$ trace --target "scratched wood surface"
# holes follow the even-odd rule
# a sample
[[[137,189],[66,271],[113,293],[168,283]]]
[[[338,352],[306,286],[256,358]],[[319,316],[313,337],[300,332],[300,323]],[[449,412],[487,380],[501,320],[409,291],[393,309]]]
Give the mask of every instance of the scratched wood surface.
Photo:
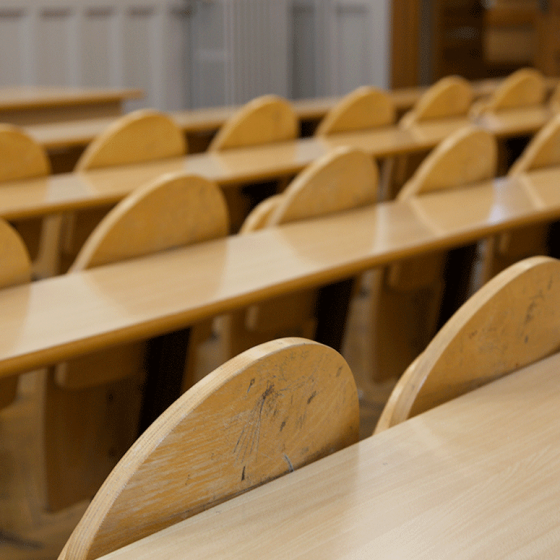
[[[91,560],[258,486],[355,443],[358,439],[359,421],[357,392],[351,371],[342,357],[330,348],[304,339],[286,338],[260,345],[234,358],[207,376],[178,399],[137,441],[106,480],[67,543],[59,560]]]
[[[534,257],[515,264],[490,281],[471,297],[437,334],[426,348],[401,377],[392,394],[376,429],[377,433],[502,376],[557,352],[560,347],[560,323],[558,311],[560,302],[560,261],[547,257]]]
[[[327,558],[354,559],[389,558],[410,559],[535,558],[556,560],[560,553],[560,533],[558,526],[560,407],[560,387],[558,380],[559,354],[445,404],[342,451],[110,555],[105,560],[180,560],[188,553],[189,558],[243,559],[249,557],[323,559]]]

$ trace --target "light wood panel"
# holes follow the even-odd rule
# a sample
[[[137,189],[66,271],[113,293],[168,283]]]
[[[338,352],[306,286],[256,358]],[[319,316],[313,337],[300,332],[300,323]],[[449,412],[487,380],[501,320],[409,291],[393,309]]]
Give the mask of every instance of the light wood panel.
[[[58,123],[75,119],[116,117],[122,113],[122,104],[127,99],[135,99],[143,96],[143,92],[138,89],[102,89],[39,87],[29,87],[20,86],[0,88],[0,122],[22,125],[32,125],[40,123]]]
[[[115,117],[105,117],[87,118],[82,114],[69,121],[39,124],[31,122],[25,125],[27,132],[48,150],[75,148],[83,148],[99,134],[113,121]],[[190,139],[195,140],[198,134],[210,135],[216,132],[239,107],[225,106],[172,112],[171,116]],[[318,98],[295,100],[291,101],[294,110],[300,121],[315,123],[322,119],[335,104],[340,101],[339,97]],[[401,114],[410,109],[427,89],[426,87],[405,87],[391,90],[387,92],[394,104],[397,113]],[[475,98],[485,97],[494,92],[502,80],[490,79],[471,82]],[[547,88],[552,91],[558,80],[552,78],[547,81]]]
[[[0,216],[11,219],[41,215],[80,208],[100,206],[117,202],[134,189],[153,180],[163,173],[182,171],[200,175],[216,182],[225,189],[247,183],[267,180],[295,174],[331,149],[341,146],[346,146],[358,149],[379,158],[431,149],[447,136],[469,122],[463,118],[453,119],[443,119],[411,126],[407,131],[396,127],[386,127],[364,132],[343,133],[323,138],[307,138],[265,146],[234,149],[218,153],[195,154],[181,158],[175,158],[160,162],[152,162],[103,170],[93,170],[86,173],[63,174],[43,180],[23,181],[6,183],[0,191]],[[546,107],[504,111],[499,114],[489,115],[478,121],[479,125],[499,137],[522,135],[538,130],[552,115]]]
[[[0,309],[3,319],[0,329],[0,375],[9,375],[66,359],[108,346],[145,338],[184,327],[199,320],[297,290],[337,281],[373,267],[423,253],[465,244],[514,227],[560,217],[560,194],[557,189],[558,169],[538,171],[516,178],[491,181],[463,189],[431,193],[407,202],[390,202],[333,216],[271,228],[246,236],[235,236],[78,273],[5,290],[0,295]]]
[[[560,534],[557,521],[560,455],[557,443],[560,436],[559,408],[560,392],[557,376],[560,359],[557,355],[445,404],[389,430],[248,493],[110,555],[106,560],[182,559],[187,549],[190,558],[244,558],[251,556],[316,559],[333,558],[490,558],[503,559],[512,557],[554,559],[560,554]]]

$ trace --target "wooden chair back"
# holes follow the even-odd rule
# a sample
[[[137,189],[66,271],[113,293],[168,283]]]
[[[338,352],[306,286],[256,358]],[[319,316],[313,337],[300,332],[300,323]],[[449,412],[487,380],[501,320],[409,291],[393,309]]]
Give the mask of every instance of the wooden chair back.
[[[26,283],[31,281],[31,264],[27,250],[23,241],[17,232],[5,221],[0,218],[0,288],[5,288],[16,285]],[[13,402],[16,396],[18,380],[18,376],[13,376],[0,379],[0,410],[6,407]]]
[[[127,114],[116,120],[102,133],[89,144],[76,165],[76,170],[80,171],[98,168],[130,164],[181,156],[187,152],[187,145],[184,134],[175,122],[166,114],[151,109],[142,109]]]
[[[71,536],[59,560],[92,560],[292,471],[358,441],[359,416],[357,393],[352,374],[344,359],[331,348],[306,340],[293,338],[273,341],[252,349],[224,364],[195,385],[166,410],[135,443],[115,468],[95,497]]]
[[[57,510],[93,495],[116,462],[137,437],[146,351],[145,341],[106,349],[59,364],[48,371],[43,384],[43,430],[46,473],[46,500],[51,510]],[[203,178],[184,174],[170,174],[134,192],[115,207],[98,226],[84,246],[72,268],[72,272],[224,236],[228,233],[227,209],[221,191],[217,185]],[[197,341],[194,333],[189,341]],[[193,352],[193,345],[189,343],[189,352]]]
[[[468,81],[458,76],[449,76],[439,80],[426,91],[417,102],[412,110],[405,114],[399,122],[399,127],[408,129],[417,124],[438,119],[450,118],[467,117],[473,98],[472,87]],[[402,187],[413,175],[429,153],[428,151],[420,153],[400,156],[394,160],[390,184],[389,182],[386,187],[387,193],[385,198],[394,199]]]
[[[319,124],[316,130],[315,135],[326,135],[344,132],[363,130],[389,125],[394,123],[396,119],[396,112],[393,101],[387,93],[379,89],[368,86],[362,86],[346,95],[333,107],[329,111]]]
[[[523,68],[514,72],[505,78],[495,91],[489,100],[484,100],[473,106],[473,115],[476,116],[484,112],[493,112],[510,109],[544,104],[546,98],[547,90],[545,79],[540,72],[532,68]]]
[[[373,324],[374,340],[373,346],[374,376],[377,381],[399,377],[415,357],[424,349],[436,332],[444,288],[444,274],[447,252],[435,252],[421,257],[411,258],[395,263],[377,273],[372,293]],[[466,127],[452,135],[437,146],[424,161],[398,195],[398,200],[406,200],[436,190],[457,188],[494,177],[497,165],[497,150],[495,138],[483,130],[472,127]]]
[[[266,95],[252,100],[239,109],[221,128],[211,142],[208,151],[219,151],[229,149],[290,140],[295,139],[299,132],[299,124],[297,116],[289,102],[281,97],[273,95]]]
[[[546,223],[514,229],[493,238],[487,257],[488,261],[487,266],[489,278],[493,276],[519,260],[536,255],[548,254],[547,240],[550,226]],[[521,155],[510,168],[508,176],[513,177],[529,171],[551,166],[560,165],[560,115],[556,115],[553,119],[538,132],[529,143]]]
[[[183,132],[168,115],[151,109],[143,109],[124,115],[115,121],[88,146],[76,164],[76,170],[81,171],[114,166],[126,165],[181,156],[187,152],[187,144]],[[61,235],[61,259],[60,271],[64,273],[74,261],[85,241],[112,207],[111,206],[74,212],[64,216]]]
[[[70,270],[75,271],[154,253],[164,250],[226,236],[228,231],[228,221],[227,210],[222,192],[215,183],[198,176],[181,173],[164,175],[153,183],[135,191],[111,211],[86,242]]]
[[[556,166],[560,164],[560,115],[556,115],[534,136],[525,149],[522,154],[514,163],[509,170],[508,175],[512,176],[533,170],[551,166]]]
[[[242,228],[245,234],[263,227],[270,227],[290,222],[318,217],[375,203],[377,198],[378,170],[372,159],[361,151],[342,146],[314,162],[295,178],[285,191],[262,208],[256,207],[257,218],[250,216],[247,226]],[[280,336],[296,336],[314,337],[316,325],[316,308],[317,290],[307,290],[275,298],[234,313],[227,318],[226,337],[229,342],[228,355],[233,356],[253,346]],[[261,212],[265,214],[264,220],[257,219]]]
[[[430,87],[420,98],[416,103],[413,109],[401,119],[400,125],[406,127],[418,122],[429,120],[449,117],[466,116],[472,104],[474,95],[472,87],[468,81],[459,76],[448,76],[441,79]]]
[[[45,150],[31,137],[18,127],[10,124],[0,124],[0,183],[46,176],[51,173],[51,165]],[[16,221],[12,223],[25,243],[31,259],[35,260],[41,256],[40,251],[46,249],[42,244],[43,228],[43,218],[31,218]]]
[[[422,163],[412,178],[404,185],[397,198],[402,201],[414,196],[441,189],[454,188],[495,177],[497,168],[497,146],[495,138],[489,133],[473,126],[467,126],[453,134],[439,144]]]
[[[7,124],[0,124],[0,183],[22,179],[45,176],[51,173],[51,168],[49,160],[43,148],[33,139],[22,130],[15,126]]]
[[[554,353],[560,349],[560,261],[547,257],[534,257],[515,264],[491,280],[470,298],[441,329],[417,360],[412,363],[395,387],[376,428],[377,433],[436,406]]]

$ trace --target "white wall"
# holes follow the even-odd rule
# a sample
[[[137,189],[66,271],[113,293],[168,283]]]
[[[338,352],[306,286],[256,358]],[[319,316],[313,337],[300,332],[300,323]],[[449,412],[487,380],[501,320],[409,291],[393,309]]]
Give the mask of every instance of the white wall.
[[[147,94],[145,100],[130,102],[129,109],[145,105],[171,111],[185,107],[242,103],[262,93],[275,93],[288,97],[305,97],[342,94],[365,82],[387,88],[389,81],[389,0],[0,0],[0,87],[14,85],[53,85],[143,88]]]

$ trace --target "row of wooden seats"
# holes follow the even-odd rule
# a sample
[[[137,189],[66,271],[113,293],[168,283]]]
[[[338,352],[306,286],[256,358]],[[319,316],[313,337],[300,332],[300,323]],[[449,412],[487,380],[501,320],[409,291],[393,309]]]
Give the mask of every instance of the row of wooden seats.
[[[176,157],[186,154],[188,148],[181,132],[169,116],[152,111],[141,111],[126,116],[115,122],[86,149],[76,166],[77,171]],[[249,103],[228,121],[210,144],[211,151],[296,139],[298,129],[297,118],[289,103],[275,96],[264,96]],[[394,123],[397,114],[388,94],[374,88],[363,87],[347,95],[330,111],[317,130],[317,134],[322,135],[369,129]],[[414,127],[415,123],[466,115],[472,102],[473,95],[470,83],[460,77],[449,77],[441,80],[427,91],[411,111],[401,119],[400,126],[407,128]],[[62,239],[58,239],[59,226],[57,220],[49,219],[51,235],[48,247],[44,236],[37,272],[41,276],[49,266],[43,263],[56,257],[59,243],[61,248],[61,270],[66,270],[76,256],[80,247],[108,208],[76,212],[63,218]],[[0,180],[13,180],[49,174],[50,168],[46,156],[38,146],[12,127],[3,127],[0,140],[1,160],[8,162]],[[513,74],[504,81],[487,104],[487,110],[497,111],[501,109],[542,103],[546,92],[544,78],[534,70],[524,69]],[[232,222],[236,231],[249,210],[249,203],[235,190],[228,190],[226,194]],[[37,255],[39,247],[40,220],[27,221],[19,226],[33,257]],[[409,166],[411,158],[399,157],[395,185],[400,186],[416,165]],[[384,198],[391,197],[395,188],[389,188],[391,162],[384,169]]]
[[[330,348],[303,339],[289,338],[266,343],[241,354],[213,372],[182,396],[149,428],[117,465],[95,497],[61,553],[59,560],[92,560],[189,517],[356,442],[359,419],[356,388],[349,367],[341,356]],[[376,428],[377,433],[449,400],[557,352],[560,345],[558,325],[560,261],[545,257],[535,257],[512,266],[491,281],[477,293],[450,319],[425,350],[413,363],[394,390]]]
[[[52,490],[49,501],[53,509],[58,509],[92,493],[116,460],[129,447],[136,435],[143,374],[144,342],[125,347],[111,349],[58,365],[44,377],[45,424],[44,433],[48,488]],[[228,232],[227,210],[218,186],[200,178],[173,175],[137,191],[113,210],[86,243],[71,270],[79,270],[224,235]],[[428,340],[434,335],[442,288],[444,254],[397,263],[381,273],[382,282],[372,296],[378,307],[374,317],[377,348],[376,369],[397,377],[428,342],[420,341],[419,332]],[[275,208],[267,216],[266,225],[274,225],[376,203],[378,173],[371,159],[363,153],[341,148],[312,165],[293,182],[284,194],[267,203]],[[470,128],[456,134],[438,147],[424,163],[400,195],[406,199],[434,189],[453,188],[495,176],[495,140],[483,131]],[[227,336],[232,356],[260,342],[288,333],[313,337],[315,293],[307,292],[289,296],[233,314]],[[75,422],[76,402],[80,402],[79,413],[92,419],[86,426]],[[103,465],[93,469],[89,450],[93,444]],[[540,143],[549,146],[550,133],[546,130],[535,138],[533,146]],[[187,359],[186,388],[192,380],[193,353]],[[194,334],[191,349],[203,337]],[[59,458],[73,456],[71,465]],[[390,362],[396,357],[400,360],[396,366]],[[555,127],[560,131],[560,116]],[[543,165],[546,159],[536,159]]]
[[[59,442],[55,444],[55,439],[62,433],[64,438],[68,437],[71,441],[67,443],[72,446],[77,439],[75,431],[69,431],[69,424],[63,421],[64,415],[63,411],[66,409],[70,410],[75,406],[76,398],[76,394],[72,395],[65,392],[61,389],[65,387],[75,391],[80,389],[89,391],[91,395],[91,406],[99,415],[99,411],[103,409],[102,402],[109,402],[113,403],[112,410],[118,410],[120,399],[114,396],[121,394],[123,399],[127,400],[127,406],[133,411],[125,416],[130,420],[128,424],[122,422],[121,416],[115,416],[113,420],[119,424],[120,441],[116,443],[112,440],[101,442],[95,447],[98,449],[106,449],[106,456],[119,456],[119,447],[123,450],[127,448],[135,434],[135,420],[134,407],[139,403],[137,398],[135,406],[133,395],[139,395],[138,387],[141,379],[141,368],[138,364],[141,362],[142,350],[138,344],[134,347],[130,347],[125,353],[124,349],[119,349],[118,354],[111,351],[100,353],[99,355],[87,357],[74,363],[69,363],[58,366],[54,372],[50,372],[46,379],[46,386],[51,395],[47,402],[52,404],[47,410],[47,415],[57,418],[59,423],[54,425],[54,435],[52,435],[53,440],[46,446],[46,450],[58,448],[64,448],[64,443]],[[359,174],[361,174],[360,181],[367,175],[367,179],[362,183],[356,178],[352,182],[356,189],[357,195],[353,198],[351,197],[345,200],[341,208],[348,208],[366,203],[372,203],[375,198],[376,179],[370,170],[372,165],[368,158],[362,154],[361,156],[352,155],[353,162],[349,167]],[[85,246],[81,256],[76,262],[75,269],[106,263],[127,256],[132,256],[140,254],[146,249],[140,248],[138,254],[134,252],[135,245],[130,239],[125,237],[127,251],[132,250],[132,253],[119,253],[118,247],[115,248],[114,240],[101,251],[106,250],[110,246],[109,254],[102,257],[96,256],[92,248],[104,236],[98,233],[89,244]],[[91,165],[105,165],[111,161],[114,153],[122,153],[124,150],[117,150],[110,142],[106,144],[100,141],[100,146],[109,146],[108,152],[104,152],[102,148],[98,153],[101,154],[96,162],[95,158],[91,157],[91,153],[95,153],[94,146],[85,155],[84,166]],[[64,470],[65,465],[56,465],[56,458],[47,461],[50,471],[49,475],[59,480],[50,486],[55,488],[57,494],[62,486],[61,481],[67,482],[73,478],[66,473],[62,476],[56,473],[57,470]],[[74,450],[67,450],[71,453],[74,453],[74,459],[73,464],[76,469],[75,473],[76,481],[75,485],[67,484],[68,487],[78,488],[80,485],[79,480],[83,481],[83,471],[81,468],[88,460],[87,453],[79,460]],[[325,175],[332,177],[336,177],[335,169],[327,167],[327,172],[320,167],[325,163],[321,162],[319,165],[308,172],[308,177],[317,172],[317,184],[324,184],[325,180]],[[128,148],[131,160],[127,161],[120,161],[119,163],[129,163],[133,161],[142,146],[136,146],[134,150],[129,150],[133,144],[133,140],[129,139],[125,144]],[[276,217],[270,223],[281,223],[290,219],[294,219],[294,217],[282,217],[276,210]],[[395,282],[394,277],[399,275],[398,272],[399,266],[401,270],[400,275],[404,278],[402,271],[404,264],[400,264],[393,267],[392,272],[393,283]],[[173,209],[168,207],[161,212],[162,220],[166,223]],[[329,212],[340,209],[335,201],[332,200],[326,205]],[[132,139],[144,138],[140,130],[132,128],[133,132]],[[102,371],[105,376],[100,379],[92,374],[92,369]],[[87,407],[88,397],[80,400],[82,413]],[[137,236],[139,231],[147,232],[150,229],[137,225],[135,230]],[[68,500],[72,501],[74,498],[60,498],[59,507],[62,507]],[[313,305],[309,303],[305,306],[296,306],[298,310],[306,309],[308,310],[312,309]],[[307,213],[306,217],[318,214],[318,208],[312,208],[312,211]],[[144,224],[145,216],[140,212],[141,219],[136,218],[137,224]],[[157,246],[151,246],[147,252],[164,248],[164,246],[159,245]],[[278,325],[271,329],[269,325],[267,336],[270,337],[278,326]],[[466,181],[464,176],[457,178],[456,184],[460,184]],[[96,431],[95,420],[91,426],[86,427],[92,431],[92,433]],[[307,203],[311,202],[315,204],[314,197],[314,193],[307,199]],[[178,142],[173,147],[174,150],[181,149]],[[361,159],[363,163],[356,165],[356,158]],[[80,438],[84,437],[84,440],[91,441],[83,434],[79,434]],[[48,443],[51,436],[48,432],[45,436]],[[102,413],[99,417],[100,422],[104,421],[104,416]],[[218,209],[220,205],[214,199],[213,203]],[[56,504],[57,498],[52,497],[51,503]],[[381,324],[388,324],[386,317],[384,321],[380,319]],[[304,215],[295,213],[296,219],[300,218]],[[111,459],[105,465],[104,469],[111,465]],[[158,206],[152,200],[150,204],[155,208]],[[97,388],[89,390],[88,385],[90,384]],[[484,178],[484,176],[476,176],[473,180]],[[405,196],[409,189],[403,190],[403,197]],[[313,297],[308,298],[308,302],[313,302]],[[126,384],[121,383],[123,378],[126,378]],[[240,329],[234,329],[236,336]],[[383,329],[376,329],[380,332],[387,332]],[[260,314],[266,316],[261,308]],[[289,199],[289,195],[285,195],[284,199]],[[130,200],[126,203],[129,205],[133,204]],[[126,425],[130,426],[128,430],[124,429]],[[91,493],[91,487],[85,493]],[[99,389],[99,384],[106,385]],[[102,469],[101,473],[103,477],[105,473]],[[144,237],[141,241],[148,241]],[[252,316],[256,316],[253,309]],[[107,395],[111,395],[111,399],[107,398]],[[313,321],[312,316],[308,320]],[[245,320],[243,324],[249,324]],[[157,145],[162,147],[162,143]],[[303,179],[299,181],[303,184]],[[294,188],[294,193],[298,190]],[[169,246],[174,246],[172,242]],[[436,282],[438,276],[436,272]],[[94,482],[92,487],[96,487]],[[117,379],[113,378],[116,374]],[[111,385],[115,382],[116,386]],[[99,472],[96,477],[99,478]],[[491,150],[487,153],[492,153]],[[436,156],[433,157],[437,160]]]

